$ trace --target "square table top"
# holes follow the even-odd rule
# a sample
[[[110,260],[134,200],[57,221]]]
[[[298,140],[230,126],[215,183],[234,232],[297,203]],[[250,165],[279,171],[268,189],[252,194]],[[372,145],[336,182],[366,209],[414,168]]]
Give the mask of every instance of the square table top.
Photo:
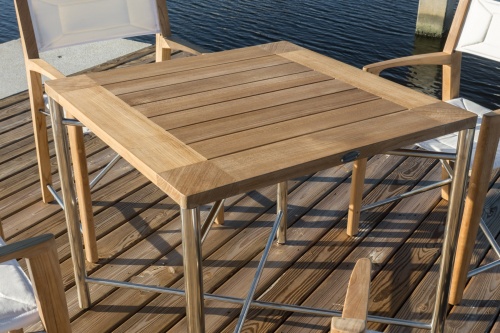
[[[173,199],[183,208],[190,208],[341,164],[345,155],[362,158],[475,126],[476,115],[361,70],[287,42],[279,42],[263,45],[83,75],[46,82],[46,93]]]

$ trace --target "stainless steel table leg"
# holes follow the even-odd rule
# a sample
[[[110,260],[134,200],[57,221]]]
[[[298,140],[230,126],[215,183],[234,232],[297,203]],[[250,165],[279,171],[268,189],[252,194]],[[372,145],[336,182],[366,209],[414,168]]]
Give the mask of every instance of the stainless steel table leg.
[[[62,123],[63,115],[63,110],[55,101],[50,98],[49,101],[50,105],[52,126],[59,174],[60,175],[61,189],[62,194],[70,248],[74,269],[75,278],[80,308],[88,308],[90,305],[90,298],[88,286],[85,280],[86,276],[85,263],[84,255],[76,202],[76,196],[70,166],[69,152],[69,147],[66,128]]]
[[[287,181],[278,184],[277,189],[277,213],[282,212],[282,217],[278,231],[277,236],[277,242],[280,244],[286,244],[287,220],[287,208],[288,188]]]
[[[186,308],[189,333],[201,333],[205,332],[205,321],[204,314],[203,291],[202,264],[201,248],[200,225],[200,211],[198,207],[193,209],[181,209],[182,229],[182,236],[183,258],[185,283],[186,297]]]
[[[465,197],[465,188],[467,183],[467,179],[471,152],[474,134],[474,129],[460,131],[459,135],[457,149],[457,157],[455,167],[447,216],[442,249],[438,284],[436,292],[436,298],[431,327],[431,331],[438,333],[444,332],[444,326],[447,309],[453,261],[458,238],[458,234],[462,217]]]

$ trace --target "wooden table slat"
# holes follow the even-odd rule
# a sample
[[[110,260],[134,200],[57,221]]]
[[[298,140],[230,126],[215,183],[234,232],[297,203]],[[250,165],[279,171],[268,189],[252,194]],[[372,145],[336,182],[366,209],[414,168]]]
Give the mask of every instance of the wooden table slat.
[[[141,105],[135,106],[136,109],[148,117],[153,117],[165,114],[182,111],[190,111],[197,108],[207,107],[219,110],[224,110],[230,107],[233,111],[235,108],[235,104],[251,105],[254,101],[268,101],[285,99],[290,95],[292,97],[297,95],[297,90],[306,92],[317,91],[320,95],[326,88],[329,92],[333,87],[344,89],[348,89],[352,87],[340,81],[336,81],[321,74],[311,71],[268,79],[263,81],[253,82],[238,86],[225,88],[215,91],[204,92]]]
[[[253,111],[296,102],[308,100],[315,97],[353,89],[350,85],[344,84],[342,81],[332,80],[330,81],[322,81],[305,85],[292,86],[288,89],[281,90],[254,95],[243,98],[222,102],[201,107],[184,110],[183,112],[177,112],[151,118],[152,122],[153,121],[161,127],[171,126],[180,127],[205,122],[211,120],[242,114]],[[284,82],[282,88],[286,85],[293,85],[293,82]],[[301,83],[305,82],[306,78],[299,82]]]
[[[113,94],[118,96],[122,94],[133,93],[139,91],[145,91],[146,93],[151,89],[180,83],[193,82],[203,79],[221,76],[229,74],[244,72],[249,70],[270,67],[290,63],[288,59],[272,56],[253,58],[227,64],[224,63],[208,67],[198,68],[175,73],[169,73],[169,75],[160,75],[148,77],[141,76],[131,76],[130,80],[122,82],[103,85],[106,89],[110,90]],[[301,67],[308,71],[307,67],[295,64]]]
[[[293,63],[285,63],[283,64],[275,65],[216,76],[199,79],[195,83],[192,81],[187,81],[168,85],[137,92],[128,93],[119,95],[121,99],[131,106],[193,94],[208,91],[214,91],[218,89],[235,86],[247,83],[258,81],[310,71],[307,67]]]
[[[323,112],[379,99],[377,96],[370,94],[358,89],[352,89],[303,100],[293,101],[289,103],[263,109],[260,109],[242,114],[237,114],[222,118],[177,128],[175,123],[169,124],[164,124],[163,128],[167,129],[171,133],[184,142],[189,143],[197,142],[250,129],[277,123]]]
[[[366,91],[377,95],[383,98],[409,108],[413,108],[433,103],[437,100],[433,97],[429,96],[372,74],[365,72],[346,64],[331,58],[303,49],[303,50],[281,53],[280,56],[306,66],[317,71],[344,81]]]
[[[172,61],[150,64],[147,66],[134,66],[123,68],[113,70],[113,75],[109,75],[109,72],[100,72],[89,74],[89,76],[101,85],[116,83],[135,79],[138,75],[142,77],[146,77],[162,75],[198,68],[208,67],[223,64],[228,64],[234,62],[244,61],[243,60],[269,56],[270,53],[258,47],[252,47],[248,48],[231,50],[222,52],[203,54],[203,62],[193,62],[190,57],[178,59]]]
[[[275,182],[295,177],[294,172],[307,173],[314,169],[319,170],[340,164],[342,156],[354,150],[359,152],[359,158],[368,157],[378,153],[404,146],[446,134],[451,121],[438,125],[434,123],[430,126],[430,119],[422,115],[417,108],[361,121],[295,138],[224,156],[210,160],[238,180],[248,181],[257,176],[272,177]],[[427,113],[426,108],[422,113]]]
[[[201,141],[189,145],[208,159],[212,159],[261,146],[263,146],[282,141],[326,130],[388,114],[390,112],[396,112],[406,110],[402,107],[381,99],[369,102],[307,116],[294,119],[252,129],[232,134]],[[335,96],[332,96],[332,100],[335,100]]]

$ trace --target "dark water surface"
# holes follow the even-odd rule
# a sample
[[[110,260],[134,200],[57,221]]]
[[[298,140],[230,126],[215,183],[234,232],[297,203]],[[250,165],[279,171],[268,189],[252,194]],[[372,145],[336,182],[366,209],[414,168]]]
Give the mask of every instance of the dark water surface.
[[[436,39],[414,37],[418,0],[397,1],[377,0],[230,0],[172,0],[168,2],[172,31],[183,38],[212,51],[218,51],[280,40],[287,40],[358,67],[377,61],[408,55],[442,50],[442,40]],[[462,95],[488,107],[500,108],[500,64],[471,56],[465,55],[463,65]],[[436,66],[422,66],[413,68],[397,69],[385,72],[384,76],[401,83],[439,97],[441,70]],[[0,0],[0,43],[19,38],[12,0]],[[154,43],[153,37],[140,37],[138,40]]]

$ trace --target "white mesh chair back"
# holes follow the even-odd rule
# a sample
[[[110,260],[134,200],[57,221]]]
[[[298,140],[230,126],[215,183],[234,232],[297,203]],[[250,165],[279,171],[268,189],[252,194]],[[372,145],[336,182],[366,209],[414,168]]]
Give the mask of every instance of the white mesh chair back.
[[[470,6],[456,50],[459,51],[469,53],[500,62],[500,1],[490,0],[472,0]]]
[[[98,41],[158,33],[160,29],[156,0],[28,0],[33,27],[39,51],[45,51],[62,47]]]

